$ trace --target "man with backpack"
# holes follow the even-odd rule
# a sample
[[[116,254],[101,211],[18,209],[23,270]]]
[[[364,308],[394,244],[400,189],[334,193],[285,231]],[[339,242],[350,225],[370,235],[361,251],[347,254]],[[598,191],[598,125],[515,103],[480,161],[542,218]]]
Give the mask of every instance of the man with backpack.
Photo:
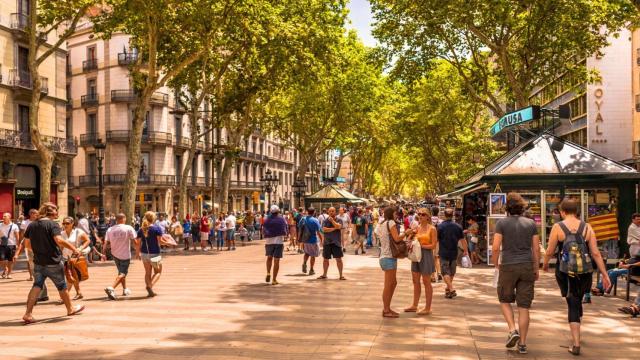
[[[534,285],[539,276],[539,237],[535,221],[523,216],[526,204],[520,195],[516,193],[509,193],[507,197],[506,208],[508,216],[499,220],[496,225],[492,249],[492,262],[499,271],[497,291],[502,313],[509,327],[509,331],[506,347],[511,348],[517,345],[519,354],[527,354],[526,342],[529,325],[529,312],[534,296]],[[516,328],[514,314],[511,304],[515,302],[518,308],[518,328]]]
[[[310,269],[308,275],[314,275],[315,273],[314,269],[315,259],[320,254],[319,239],[322,240],[321,227],[319,221],[315,217],[315,209],[311,206],[307,211],[307,216],[302,217],[297,225],[298,229],[298,243],[302,244],[304,253],[302,272],[306,274],[307,272],[307,261],[310,257]]]

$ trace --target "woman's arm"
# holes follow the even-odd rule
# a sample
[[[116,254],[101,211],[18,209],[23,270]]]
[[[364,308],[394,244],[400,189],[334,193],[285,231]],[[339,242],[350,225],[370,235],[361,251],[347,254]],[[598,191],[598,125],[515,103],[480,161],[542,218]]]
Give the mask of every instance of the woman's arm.
[[[604,261],[600,252],[597,245],[597,240],[594,232],[590,224],[587,224],[586,235],[586,240],[589,247],[590,253],[592,259],[596,264],[598,269],[602,275],[603,285],[604,289],[608,289],[611,285]]]
[[[88,247],[90,244],[90,239],[87,233],[82,232],[81,237],[80,235],[81,245],[79,248],[79,251],[81,251]]]
[[[429,233],[430,245],[422,245],[422,248],[427,249],[435,249],[437,244],[437,232],[435,228],[433,226],[429,231]]]
[[[544,272],[549,270],[549,262],[551,258],[554,254],[559,240],[559,226],[556,222],[553,226],[550,233],[546,251],[544,257],[543,268]]]
[[[399,234],[397,229],[395,225],[393,226],[389,226],[390,232],[390,236],[393,241],[398,243],[399,242],[403,241],[403,239],[412,234],[413,234],[413,230],[411,229],[406,230],[402,235]]]

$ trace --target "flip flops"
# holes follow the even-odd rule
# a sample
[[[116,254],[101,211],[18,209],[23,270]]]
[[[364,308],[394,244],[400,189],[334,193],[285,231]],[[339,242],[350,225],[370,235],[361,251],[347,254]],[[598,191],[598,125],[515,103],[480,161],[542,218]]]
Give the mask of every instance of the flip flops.
[[[417,308],[413,307],[407,307],[409,308],[405,308],[404,311],[405,312],[409,313],[413,313],[417,312]]]
[[[85,306],[83,305],[75,305],[72,312],[67,315],[70,316],[76,315],[82,312],[85,308]]]
[[[31,319],[23,319],[23,325],[29,325],[33,324],[37,322],[37,320],[33,318],[29,318]]]
[[[389,318],[398,318],[399,316],[400,315],[392,311],[387,311],[389,312],[382,311],[382,317]]]

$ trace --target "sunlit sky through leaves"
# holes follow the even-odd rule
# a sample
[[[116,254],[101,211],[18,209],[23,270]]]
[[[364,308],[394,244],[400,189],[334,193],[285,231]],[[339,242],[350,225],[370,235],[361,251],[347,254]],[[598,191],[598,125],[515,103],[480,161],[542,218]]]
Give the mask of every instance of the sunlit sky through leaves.
[[[377,43],[376,39],[371,34],[373,18],[371,11],[371,7],[368,0],[350,0],[348,7],[350,12],[349,17],[351,24],[347,24],[348,28],[356,30],[360,38],[366,46],[374,47]]]

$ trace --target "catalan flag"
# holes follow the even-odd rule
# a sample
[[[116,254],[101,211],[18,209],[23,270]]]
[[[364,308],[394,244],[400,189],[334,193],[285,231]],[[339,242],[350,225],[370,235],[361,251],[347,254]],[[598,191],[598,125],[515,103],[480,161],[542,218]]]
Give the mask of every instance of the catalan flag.
[[[610,213],[610,214],[595,216],[588,218],[588,222],[592,227],[595,233],[596,237],[598,241],[610,240],[614,240],[619,239],[620,236],[616,213]]]

